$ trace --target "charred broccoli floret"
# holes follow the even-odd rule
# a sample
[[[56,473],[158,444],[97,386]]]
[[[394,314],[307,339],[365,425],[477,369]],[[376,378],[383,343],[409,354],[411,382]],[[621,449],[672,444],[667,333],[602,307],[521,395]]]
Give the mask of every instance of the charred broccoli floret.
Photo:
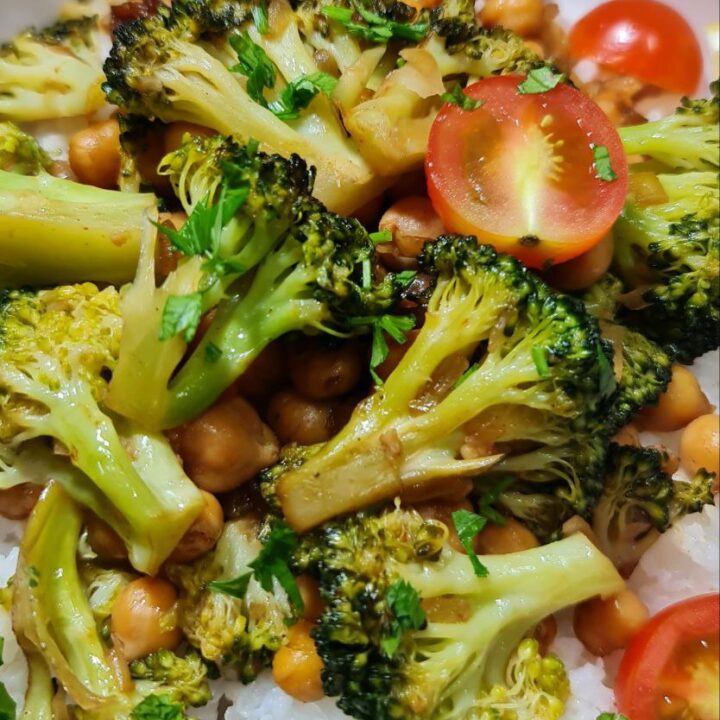
[[[323,681],[326,694],[338,697],[338,706],[353,717],[370,720],[425,720],[467,720],[480,717],[512,717],[527,720],[555,720],[561,716],[569,688],[561,662],[553,657],[540,658],[535,642],[524,639],[544,616],[596,594],[605,595],[622,589],[622,581],[610,562],[580,534],[539,549],[499,556],[481,557],[488,576],[478,578],[467,556],[455,551],[447,543],[448,527],[436,521],[426,521],[413,510],[397,509],[377,515],[359,514],[340,522],[334,522],[304,537],[296,559],[300,570],[316,574],[326,606],[315,631],[315,642],[324,664]]]
[[[0,297],[0,441],[4,458],[0,466],[0,482],[5,486],[19,482],[43,482],[51,476],[76,500],[85,505],[110,524],[127,545],[132,564],[142,572],[155,572],[195,519],[203,504],[200,492],[187,477],[164,435],[149,435],[129,422],[112,419],[102,408],[108,376],[116,364],[122,321],[119,311],[117,290],[86,284],[39,291],[9,291]],[[68,457],[56,456],[42,440],[50,437]]]
[[[425,486],[447,477],[474,476],[490,471],[522,472],[528,481],[563,483],[562,496],[583,511],[589,499],[598,492],[595,476],[574,475],[571,454],[591,456],[585,442],[607,395],[614,391],[614,382],[596,324],[579,301],[555,293],[513,258],[478,244],[475,238],[446,236],[426,245],[420,259],[421,267],[436,277],[436,286],[428,305],[424,326],[383,386],[358,408],[345,428],[302,466],[279,477],[277,492],[285,516],[296,529],[304,530],[334,516],[394,497],[413,487]],[[449,380],[443,375],[449,366],[463,368]]]
[[[713,503],[712,486],[714,476],[702,470],[689,481],[675,480],[662,469],[666,459],[662,453],[652,448],[640,448],[612,444],[608,456],[606,480],[603,492],[594,511],[593,526],[601,550],[625,573],[630,573],[640,557],[676,519],[688,513],[701,511],[704,505]]]
[[[103,80],[101,51],[98,44],[99,30],[97,17],[85,17],[60,22],[43,30],[29,29],[19,34],[12,41],[0,46],[0,77],[3,81],[0,96],[0,119],[20,122],[88,115],[102,107],[104,99],[101,87]]]
[[[41,148],[35,138],[21,130],[18,126],[11,122],[0,122],[0,170],[11,172],[22,175],[30,175],[34,176],[50,170],[52,162],[48,155]]]

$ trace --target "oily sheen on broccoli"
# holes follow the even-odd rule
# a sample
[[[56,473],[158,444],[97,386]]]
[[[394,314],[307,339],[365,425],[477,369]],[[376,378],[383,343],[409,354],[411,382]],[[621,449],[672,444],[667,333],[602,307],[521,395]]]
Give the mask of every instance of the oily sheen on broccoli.
[[[138,570],[155,573],[200,512],[203,502],[200,492],[187,477],[164,435],[147,433],[128,421],[113,420],[102,407],[109,373],[115,367],[122,323],[116,289],[109,287],[101,291],[90,283],[38,291],[9,291],[0,296],[0,484],[7,487],[23,482],[43,483],[51,476],[77,501],[85,505],[111,525],[127,546],[131,562]],[[55,455],[45,440],[55,441],[66,456]]]
[[[338,706],[352,717],[369,720],[466,720],[497,717],[524,720],[558,720],[569,688],[561,662],[553,657],[541,658],[536,643],[525,639],[544,616],[588,597],[616,592],[624,585],[611,563],[580,534],[538,549],[481,559],[489,571],[486,577],[477,577],[468,557],[452,549],[447,542],[448,527],[437,521],[426,521],[414,510],[398,508],[377,515],[361,513],[327,525],[304,537],[296,557],[299,570],[316,575],[326,604],[315,631],[315,642],[324,664],[323,681],[326,694],[338,697]]]
[[[557,294],[510,256],[497,255],[491,247],[479,245],[474,237],[444,236],[424,247],[419,266],[436,277],[436,287],[430,299],[423,327],[388,380],[358,407],[344,429],[300,467],[279,476],[276,493],[287,521],[297,530],[304,530],[330,518],[450,477],[478,475],[489,470],[523,474],[524,479],[549,485],[581,511],[600,490],[596,475],[574,474],[570,447],[580,460],[596,462],[591,446],[584,446],[608,395],[614,392],[614,381],[596,324],[579,301]],[[436,397],[431,391],[447,363],[459,360],[467,370]]]
[[[718,172],[720,168],[720,137],[718,84],[714,82],[712,99],[686,100],[674,115],[652,123],[619,130],[627,154],[642,153],[657,163],[649,170],[643,165],[631,166],[631,175],[650,172],[656,188],[655,196],[649,202],[632,189],[648,182],[641,174],[639,183],[631,183],[630,197],[614,229],[615,244],[614,271],[624,283],[626,291],[635,295],[628,304],[627,321],[684,362],[690,362],[704,353],[720,346],[720,186]]]

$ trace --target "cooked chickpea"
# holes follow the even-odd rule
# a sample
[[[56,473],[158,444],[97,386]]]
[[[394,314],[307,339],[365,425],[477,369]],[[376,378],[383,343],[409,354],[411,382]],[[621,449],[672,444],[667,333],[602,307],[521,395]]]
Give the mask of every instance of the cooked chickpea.
[[[205,127],[189,122],[180,121],[172,123],[165,129],[164,142],[164,148],[166,153],[170,153],[175,151],[182,145],[184,137],[187,133],[194,136],[211,136],[217,133]]]
[[[481,13],[482,24],[491,26],[500,25],[522,36],[536,35],[541,30],[543,23],[543,0],[485,0]]]
[[[153,189],[160,194],[167,194],[172,192],[171,185],[168,177],[157,174],[158,166],[166,153],[162,128],[153,128],[148,132],[135,152],[135,160],[138,171],[144,183],[152,185]]]
[[[716,414],[705,414],[692,421],[685,429],[681,438],[681,463],[691,474],[702,468],[710,472],[720,475],[720,417]]]
[[[327,401],[310,400],[293,391],[281,391],[272,397],[268,406],[267,418],[270,425],[282,444],[295,443],[303,445],[309,445],[330,440],[337,428],[337,424],[333,404]]]
[[[426,241],[434,239],[445,232],[444,226],[428,198],[424,196],[411,196],[400,199],[385,212],[380,221],[379,226],[380,230],[386,230],[392,233],[392,242],[396,249],[399,256],[410,258],[416,258],[420,253]]]
[[[202,511],[181,539],[169,557],[170,562],[185,563],[192,562],[208,552],[214,547],[221,535],[224,525],[224,516],[222,507],[213,494],[201,490],[205,504]]]
[[[558,626],[554,616],[551,615],[543,619],[536,628],[534,633],[534,637],[539,643],[541,654],[546,655],[549,651],[557,635]]]
[[[590,287],[606,273],[610,266],[613,256],[614,248],[612,235],[607,234],[601,241],[588,251],[576,258],[553,267],[546,275],[547,281],[556,288],[565,291],[576,291]]]
[[[605,599],[596,598],[576,606],[574,614],[574,632],[589,652],[600,657],[605,656],[614,651],[625,647],[630,640],[643,626],[649,618],[648,608],[632,591],[625,590],[614,596]]]
[[[387,338],[387,342],[389,351],[387,358],[376,368],[376,372],[381,379],[386,380],[402,359],[409,348],[412,344],[419,333],[419,330],[413,330],[406,334],[407,340],[403,343],[399,343],[392,338]]]
[[[274,390],[285,382],[287,377],[286,349],[281,342],[274,342],[267,346],[250,365],[233,386],[233,391],[245,397],[255,398],[268,396]]]
[[[111,632],[115,646],[124,659],[128,661],[139,658],[162,649],[175,649],[182,640],[182,632],[173,616],[174,607],[177,601],[177,593],[173,585],[163,579],[146,576],[132,581],[118,595],[114,604],[111,619]]]
[[[639,433],[633,424],[628,424],[620,429],[613,438],[613,442],[614,442],[620,445],[625,445],[639,447],[640,443]]]
[[[92,512],[87,512],[85,518],[85,524],[87,532],[87,537],[89,545],[102,561],[118,562],[126,560],[128,556],[127,548],[120,537],[107,523]]]
[[[70,138],[69,147],[69,158],[70,166],[80,182],[102,188],[110,189],[116,187],[120,171],[120,153],[119,126],[115,117],[102,122],[94,124],[77,132]]]
[[[512,553],[538,547],[540,543],[534,534],[517,520],[513,518],[506,518],[506,525],[499,525],[489,522],[482,531],[476,536],[475,543],[476,551],[481,554],[496,555]]]
[[[277,684],[285,693],[302,702],[311,702],[319,700],[323,697],[321,675],[323,664],[310,633],[313,625],[305,620],[302,620],[290,627],[288,633],[289,639],[287,645],[279,649],[273,658],[272,669],[273,678]]]
[[[301,575],[296,578],[297,585],[303,602],[304,610],[303,615],[304,619],[311,622],[315,622],[319,617],[323,610],[323,602],[320,594],[318,582],[312,577],[308,575]]]
[[[587,537],[594,545],[598,546],[598,539],[592,527],[585,519],[578,515],[574,515],[564,522],[561,529],[563,537],[568,537],[577,533],[581,533]]]
[[[182,428],[179,445],[180,452],[187,474],[201,489],[216,493],[232,490],[253,477],[259,470],[276,462],[279,454],[279,446],[276,438],[270,428],[262,422],[254,409],[242,398],[237,396],[220,401],[198,418]]]
[[[324,400],[338,397],[347,393],[357,385],[363,371],[365,359],[357,343],[347,342],[333,348],[325,348],[315,343],[311,346],[307,341],[292,349],[290,376],[295,389],[308,399]]]
[[[11,520],[22,520],[28,517],[34,508],[43,489],[43,486],[30,483],[23,483],[8,489],[0,490],[0,515]]]
[[[665,393],[661,395],[656,406],[645,408],[640,414],[637,422],[641,425],[641,429],[652,431],[674,431],[682,428],[696,418],[709,412],[711,408],[709,401],[702,391],[694,375],[684,366],[676,364],[673,368],[672,378]]]

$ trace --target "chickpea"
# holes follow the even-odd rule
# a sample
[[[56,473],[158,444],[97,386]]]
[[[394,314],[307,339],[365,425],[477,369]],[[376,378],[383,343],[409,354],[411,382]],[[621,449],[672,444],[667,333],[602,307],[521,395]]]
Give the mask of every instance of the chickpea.
[[[257,357],[233,386],[234,391],[245,397],[255,398],[268,396],[280,385],[285,383],[287,376],[286,350],[282,342],[274,342],[267,346]]]
[[[270,425],[282,444],[295,443],[303,445],[310,445],[329,440],[335,433],[337,425],[333,404],[327,401],[312,400],[306,399],[294,391],[281,391],[273,396],[270,401],[267,412],[268,421]]]
[[[169,557],[170,562],[183,563],[192,562],[208,552],[215,546],[223,530],[224,524],[224,516],[222,507],[214,495],[205,491],[201,491],[205,502],[203,510],[183,536]]]
[[[313,624],[305,620],[301,620],[289,628],[288,635],[288,644],[278,650],[273,659],[272,668],[273,679],[285,693],[302,702],[311,702],[319,700],[323,697],[321,675],[323,664],[310,633]]]
[[[429,199],[424,196],[409,196],[398,201],[387,210],[382,217],[379,224],[380,230],[386,230],[392,232],[393,242],[399,256],[410,258],[417,258],[426,241],[434,239],[445,232],[444,226],[434,209]]]
[[[592,527],[585,519],[578,515],[574,515],[564,522],[561,529],[563,537],[568,537],[577,533],[581,533],[587,537],[594,545],[598,546],[598,539]]]
[[[347,393],[357,385],[363,371],[365,359],[357,343],[348,342],[334,348],[323,348],[315,343],[303,342],[292,351],[290,375],[295,389],[306,398],[317,400],[324,400],[338,397]]]
[[[392,372],[398,365],[413,342],[419,333],[419,330],[412,330],[406,334],[407,340],[403,343],[399,343],[393,339],[388,337],[387,341],[389,352],[387,357],[376,369],[377,374],[381,379],[386,380]]]
[[[114,117],[102,122],[94,124],[77,132],[70,138],[69,147],[69,158],[70,166],[80,182],[102,188],[111,189],[117,186],[120,169],[120,147],[118,122]]]
[[[681,438],[681,463],[689,472],[693,473],[702,468],[710,472],[720,475],[720,417],[716,414],[705,414],[692,421],[685,429]]]
[[[711,406],[707,398],[702,391],[695,377],[686,367],[676,364],[673,368],[672,378],[665,393],[661,395],[656,406],[644,409],[640,414],[637,422],[641,425],[641,429],[652,431],[673,431],[682,428],[695,419],[711,410]]]
[[[555,266],[546,275],[547,281],[556,288],[565,291],[576,291],[590,287],[606,273],[610,266],[613,256],[614,248],[612,235],[608,233],[601,241],[588,251],[573,259]]]
[[[296,578],[296,582],[304,605],[304,611],[303,615],[304,619],[310,622],[315,622],[319,617],[323,610],[324,606],[317,581],[312,577],[308,575],[301,575]]]
[[[641,445],[638,431],[632,424],[628,424],[620,429],[613,438],[613,442],[614,442],[620,445],[625,445],[637,447]]]
[[[215,135],[215,132],[205,127],[189,122],[180,121],[172,123],[165,129],[164,142],[165,153],[171,153],[181,147],[185,135],[188,134],[195,136],[205,137]]]
[[[539,643],[541,654],[546,655],[549,651],[557,635],[558,626],[554,616],[550,615],[543,619],[536,628],[534,633],[534,637]]]
[[[23,483],[8,489],[0,490],[0,515],[11,520],[22,520],[27,518],[32,512],[43,489],[43,486],[30,483]]]
[[[535,35],[541,30],[543,22],[543,0],[485,0],[481,13],[482,24],[491,26],[500,25],[522,36],[528,36]]]
[[[119,562],[127,560],[128,556],[127,548],[118,534],[103,520],[92,512],[87,512],[85,518],[85,524],[87,532],[87,537],[89,545],[102,561]]]
[[[499,525],[489,522],[482,531],[476,536],[475,543],[476,551],[481,554],[496,555],[512,553],[538,547],[540,543],[534,534],[517,520],[509,517],[504,525]]]
[[[625,590],[614,596],[605,599],[596,598],[576,606],[574,614],[574,632],[589,652],[600,657],[605,656],[614,651],[625,647],[630,640],[643,626],[649,618],[648,608],[632,591]]]
[[[279,455],[278,442],[271,430],[262,422],[256,412],[243,398],[237,396],[218,402],[204,414],[182,428],[179,446],[186,471],[191,479],[203,490],[217,493],[232,490],[253,477],[259,470],[276,462]]]
[[[149,184],[160,194],[169,195],[172,191],[171,185],[168,176],[159,175],[157,171],[158,166],[165,155],[163,128],[152,128],[142,140],[142,144],[136,149],[135,161],[139,173],[143,181]]]
[[[114,644],[120,654],[128,661],[139,658],[162,649],[174,650],[182,640],[182,632],[173,617],[173,611],[177,598],[177,593],[173,585],[163,579],[146,576],[132,581],[118,595],[114,604],[111,619],[111,632]]]

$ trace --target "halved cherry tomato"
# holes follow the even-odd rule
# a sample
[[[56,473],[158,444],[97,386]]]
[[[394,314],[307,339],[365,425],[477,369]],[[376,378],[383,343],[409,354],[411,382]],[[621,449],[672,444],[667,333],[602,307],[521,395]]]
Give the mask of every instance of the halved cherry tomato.
[[[622,660],[615,689],[616,700],[619,710],[633,720],[716,720],[720,715],[720,594],[713,594],[697,597],[671,606],[654,617],[631,641]]]
[[[569,85],[561,84],[549,91],[536,94],[520,94],[517,87],[524,77],[508,76],[484,79],[468,87],[465,94],[485,104],[477,110],[466,110],[449,103],[440,110],[431,130],[426,164],[427,188],[436,211],[449,231],[473,235],[536,268],[565,261],[584,253],[600,241],[617,218],[625,201],[628,184],[627,164],[620,139],[607,117],[593,101]],[[615,180],[601,180],[594,155],[606,148]]]
[[[621,74],[629,75],[669,91],[687,94],[694,93],[701,79],[703,62],[699,43],[691,27],[681,15],[669,6],[655,0],[615,0],[597,7],[582,18],[572,29],[570,35],[570,52],[573,57],[590,59]]]

